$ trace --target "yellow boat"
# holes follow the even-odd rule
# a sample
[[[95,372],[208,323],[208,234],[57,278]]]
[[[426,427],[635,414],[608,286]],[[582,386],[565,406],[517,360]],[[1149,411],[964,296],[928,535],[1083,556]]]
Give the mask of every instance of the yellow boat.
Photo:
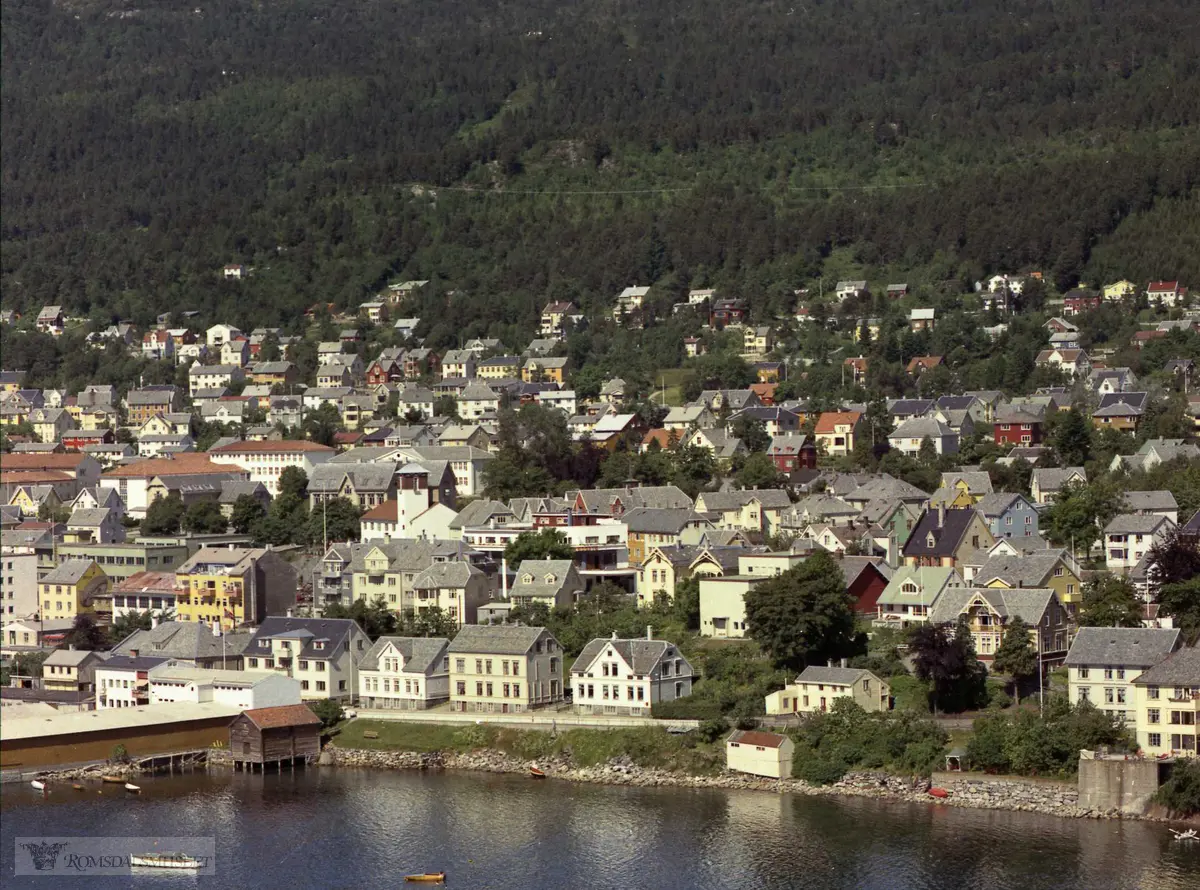
[[[100,777],[103,783],[117,783],[124,784],[126,780],[122,777],[118,776],[104,775]]]
[[[408,875],[404,878],[408,882],[437,883],[445,882],[445,872],[439,872],[437,873],[429,873]]]

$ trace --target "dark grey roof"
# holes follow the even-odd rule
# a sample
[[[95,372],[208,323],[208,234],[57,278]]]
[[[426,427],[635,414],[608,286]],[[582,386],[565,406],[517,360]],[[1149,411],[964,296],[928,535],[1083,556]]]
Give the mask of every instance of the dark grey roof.
[[[452,561],[450,562],[437,562],[425,569],[414,579],[412,587],[416,589],[460,588],[465,587],[472,577],[482,576],[484,572],[469,563],[462,561]]]
[[[677,509],[662,509],[638,507],[623,514],[621,518],[631,533],[678,534],[691,522],[704,520],[701,516],[689,508]]]
[[[1039,552],[1027,552],[1019,556],[1010,556],[998,554],[989,558],[974,577],[980,585],[987,585],[990,581],[998,579],[1017,587],[1034,587],[1043,583],[1063,558],[1063,552],[1059,550],[1047,550]]]
[[[528,653],[541,636],[554,639],[545,628],[510,625],[464,625],[448,647],[450,653],[521,655]]]
[[[1087,474],[1083,467],[1069,467],[1065,468],[1037,468],[1033,470],[1032,480],[1036,481],[1038,488],[1042,491],[1057,491],[1075,474],[1081,476],[1083,481],[1087,482]]]
[[[1026,500],[1021,494],[1004,492],[994,492],[984,496],[977,502],[976,507],[985,517],[999,517],[1015,506],[1018,500]],[[1026,504],[1032,509],[1031,505]]]
[[[941,526],[939,523],[939,510],[927,510],[922,516],[910,535],[903,549],[904,555],[908,557],[935,556],[939,557],[950,556],[957,550],[973,520],[979,515],[974,509],[945,509]],[[928,539],[932,533],[933,539],[932,545]]]
[[[440,672],[441,662],[449,646],[449,640],[442,638],[430,638],[390,636],[381,636],[367,651],[358,665],[359,670],[366,671],[377,670],[379,658],[388,645],[392,645],[403,659],[403,671],[409,673],[431,674]]]
[[[1132,682],[1139,686],[1150,685],[1200,687],[1200,648],[1194,647],[1181,648],[1156,665],[1148,669]]]
[[[968,604],[978,596],[985,601],[1005,620],[1018,617],[1031,625],[1038,625],[1055,594],[1053,590],[1046,588],[1027,588],[1017,589],[995,588],[949,588],[941,592],[931,610],[930,621],[939,624],[955,623]]]
[[[107,671],[116,670],[126,670],[133,671],[148,670],[172,660],[165,656],[148,656],[140,654],[136,657],[121,655],[115,655],[106,660],[103,665],[103,669]]]
[[[93,564],[93,560],[86,558],[73,558],[60,563],[56,568],[40,579],[39,583],[49,584],[70,585],[78,584],[88,570]]]
[[[1131,667],[1146,668],[1161,662],[1181,643],[1179,629],[1155,628],[1130,628],[1084,627],[1077,632],[1064,663],[1069,666],[1121,665]]]
[[[629,665],[635,675],[650,675],[664,658],[677,658],[687,661],[672,642],[661,640],[596,638],[587,643],[571,669],[571,674],[584,674],[597,658],[610,647]],[[691,673],[689,662],[687,673]]]
[[[724,492],[702,492],[704,506],[707,511],[720,512],[739,509],[754,499],[758,499],[763,506],[769,509],[785,509],[791,506],[791,502],[786,492],[778,489],[761,489],[757,490],[743,490]]]
[[[343,642],[349,647],[349,640],[355,631],[362,633],[354,619],[296,618],[273,616],[264,619],[245,648],[244,655],[253,656],[270,651],[270,638],[283,636],[303,640],[303,646],[294,656],[315,659],[333,657]],[[325,641],[326,645],[320,651],[313,646],[316,641]]]
[[[1098,411],[1122,405],[1144,410],[1148,399],[1148,392],[1115,392],[1102,394],[1098,404]]]
[[[855,502],[863,502],[875,500],[888,500],[923,501],[928,497],[927,493],[909,483],[886,474],[869,479],[842,496],[848,501]]]
[[[356,492],[371,491],[381,492],[389,489],[396,471],[396,463],[389,461],[382,462],[321,464],[315,467],[309,477],[309,491],[332,492],[339,490],[347,476]]]
[[[809,683],[847,685],[851,685],[855,683],[865,675],[871,675],[870,671],[863,669],[817,666],[807,666],[799,676],[796,682],[801,683]]]

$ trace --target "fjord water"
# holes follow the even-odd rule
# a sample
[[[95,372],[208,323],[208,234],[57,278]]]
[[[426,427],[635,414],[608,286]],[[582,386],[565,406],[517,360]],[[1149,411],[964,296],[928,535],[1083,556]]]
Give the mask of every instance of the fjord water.
[[[61,784],[45,801],[25,785],[5,785],[0,796],[0,883],[6,888],[62,885],[63,879],[13,878],[17,836],[217,836],[217,876],[204,878],[175,873],[75,880],[80,887],[193,887],[369,890],[401,887],[406,873],[445,870],[452,890],[592,890],[717,890],[723,888],[845,890],[948,890],[960,888],[1040,890],[1180,890],[1200,886],[1200,846],[1172,842],[1166,827],[1144,823],[1076,820],[915,804],[746,792],[646,789],[572,784],[507,776],[315,769],[291,775],[193,774],[185,777],[145,779],[141,796],[76,792]]]

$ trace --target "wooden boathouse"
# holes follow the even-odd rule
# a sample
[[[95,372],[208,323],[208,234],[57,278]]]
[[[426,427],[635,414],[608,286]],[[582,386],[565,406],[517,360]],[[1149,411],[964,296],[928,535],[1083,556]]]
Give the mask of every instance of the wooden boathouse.
[[[247,710],[233,720],[229,727],[230,744],[229,749],[236,769],[264,770],[270,765],[294,767],[315,761],[320,753],[321,720],[304,703]]]

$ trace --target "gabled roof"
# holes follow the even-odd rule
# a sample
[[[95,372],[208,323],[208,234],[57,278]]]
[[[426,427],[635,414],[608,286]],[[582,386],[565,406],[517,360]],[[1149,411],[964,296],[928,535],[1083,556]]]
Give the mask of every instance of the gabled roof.
[[[1147,668],[1160,662],[1179,646],[1181,639],[1179,629],[1153,628],[1131,628],[1083,627],[1078,630],[1064,663],[1069,666],[1117,665],[1139,668]]]
[[[1112,519],[1104,529],[1104,534],[1155,534],[1164,524],[1172,525],[1169,519],[1161,515],[1155,514],[1120,514]]]
[[[1047,550],[1035,552],[1026,552],[1019,556],[1010,556],[999,554],[990,557],[974,577],[978,586],[987,586],[991,581],[999,580],[1015,588],[1024,587],[1038,587],[1047,581],[1055,568],[1061,564],[1070,570],[1062,550]]]
[[[1147,670],[1132,682],[1141,687],[1150,685],[1196,687],[1200,686],[1200,648],[1193,646],[1179,649],[1162,661]]]
[[[438,673],[441,666],[441,661],[449,646],[449,640],[441,638],[404,637],[398,636],[381,636],[367,651],[357,666],[360,671],[379,670],[378,663],[382,653],[390,647],[394,648],[403,659],[403,672],[408,673]]]
[[[842,685],[849,686],[856,683],[865,676],[870,677],[875,677],[869,670],[863,669],[819,666],[807,666],[797,679],[796,683],[808,683]]]
[[[1123,496],[1124,506],[1130,510],[1137,511],[1178,511],[1178,505],[1172,492],[1168,490],[1157,490],[1153,491],[1127,491]]]
[[[320,725],[322,722],[306,704],[293,704],[266,708],[250,709],[242,712],[242,716],[249,720],[260,730],[297,726]]]
[[[544,635],[549,638],[554,639],[545,628],[514,625],[464,625],[447,648],[449,652],[454,653],[513,655],[523,655],[529,652],[537,641]]]
[[[95,564],[94,560],[87,558],[72,558],[64,561],[39,580],[38,584],[77,585],[90,568]]]
[[[930,621],[939,624],[955,623],[968,605],[978,597],[989,605],[992,610],[1005,621],[1018,617],[1031,625],[1037,625],[1042,619],[1052,600],[1056,598],[1055,592],[1047,588],[951,588],[944,591],[936,600],[930,614]]]
[[[672,642],[660,640],[595,638],[587,643],[576,660],[571,670],[571,674],[585,674],[599,656],[610,648],[615,651],[630,668],[635,675],[649,675],[661,661],[667,658],[686,660]]]
[[[1034,468],[1032,472],[1031,484],[1035,482],[1040,491],[1057,491],[1075,476],[1079,477],[1081,481],[1086,483],[1087,475],[1084,467],[1069,467],[1065,468]]]
[[[627,525],[629,532],[636,534],[669,534],[676,535],[683,531],[690,523],[699,521],[708,522],[691,508],[665,509],[638,507],[623,513],[621,520]]]
[[[903,552],[906,557],[946,557],[954,555],[962,543],[971,524],[980,515],[973,509],[945,509],[944,511],[928,510],[923,514],[905,544]],[[944,518],[939,526],[939,517],[943,512]]]
[[[789,739],[785,736],[768,732],[735,730],[727,739],[727,743],[775,749],[782,747]]]

